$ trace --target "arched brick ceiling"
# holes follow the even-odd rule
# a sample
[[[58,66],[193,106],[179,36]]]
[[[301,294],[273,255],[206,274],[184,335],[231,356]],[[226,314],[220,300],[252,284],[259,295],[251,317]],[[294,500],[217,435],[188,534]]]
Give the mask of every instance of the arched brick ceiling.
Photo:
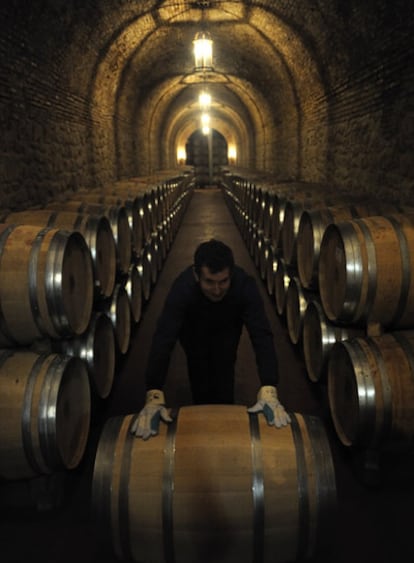
[[[322,97],[323,88],[316,61],[295,27],[286,23],[286,16],[274,13],[275,2],[205,2],[203,10],[200,2],[168,1],[142,3],[148,8],[115,28],[97,63],[92,84],[92,110],[98,112],[106,111],[114,117],[114,144],[129,129],[130,138],[136,138],[143,165],[149,170],[174,164],[177,145],[199,124],[199,111],[196,102],[200,85],[204,79],[214,100],[212,112],[215,128],[240,145],[239,154],[245,166],[265,167],[267,155],[276,139],[285,135],[298,162],[301,158],[300,151],[301,106],[305,95],[309,99]],[[193,72],[192,42],[196,32],[203,28],[209,31],[214,41],[214,71],[203,78]],[[119,154],[118,170],[121,174],[127,162],[135,157],[126,150]],[[307,65],[296,66],[296,60],[308,61]],[[114,146],[107,145],[108,152],[114,150]],[[95,136],[102,134],[96,129]]]
[[[412,6],[409,0],[379,0],[375,2],[328,0],[271,0],[205,1],[173,0],[38,0],[34,2],[3,2],[0,7],[2,63],[2,93],[7,106],[9,138],[21,137],[14,150],[25,166],[11,164],[10,186],[25,181],[29,193],[35,193],[32,177],[37,174],[39,187],[55,190],[57,169],[61,172],[59,186],[98,185],[116,178],[150,174],[157,169],[175,167],[177,147],[198,127],[199,115],[196,100],[201,78],[193,72],[192,40],[204,24],[214,39],[214,72],[207,77],[213,100],[212,119],[216,129],[237,146],[240,167],[260,169],[279,179],[299,178],[309,181],[332,181],[340,185],[366,189],[383,181],[384,162],[393,162],[393,172],[388,174],[387,184],[392,192],[397,178],[408,187],[410,179],[406,172],[412,159],[409,106],[412,77]],[[398,136],[404,155],[404,167],[392,140]],[[51,145],[60,147],[58,152],[48,150]]]

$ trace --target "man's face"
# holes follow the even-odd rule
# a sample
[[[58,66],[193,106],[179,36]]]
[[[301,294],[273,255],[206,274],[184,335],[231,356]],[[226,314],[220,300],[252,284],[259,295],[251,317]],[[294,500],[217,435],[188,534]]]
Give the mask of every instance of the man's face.
[[[220,272],[212,273],[207,266],[202,266],[199,277],[196,274],[196,278],[199,283],[202,293],[210,300],[214,302],[218,302],[222,300],[229,290],[231,282],[231,277],[229,268],[226,268]]]

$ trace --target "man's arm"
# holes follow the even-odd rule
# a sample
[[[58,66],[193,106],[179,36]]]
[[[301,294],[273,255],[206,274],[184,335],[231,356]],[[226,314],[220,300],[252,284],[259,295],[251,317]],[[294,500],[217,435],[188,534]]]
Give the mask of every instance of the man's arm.
[[[165,406],[164,394],[162,390],[167,374],[172,351],[176,342],[183,323],[191,289],[186,280],[182,273],[175,281],[166,299],[161,315],[158,319],[149,354],[145,376],[146,392],[146,403],[131,427],[130,432],[136,436],[145,440],[158,433],[160,420],[171,423],[171,419]]]
[[[292,420],[279,400],[276,387],[279,381],[279,374],[277,358],[273,339],[273,335],[268,318],[266,314],[263,301],[254,278],[248,277],[245,286],[245,296],[244,321],[247,329],[255,352],[256,362],[261,383],[261,387],[258,392],[256,404],[249,408],[247,412],[254,413],[263,412],[268,424],[280,428],[289,424]]]

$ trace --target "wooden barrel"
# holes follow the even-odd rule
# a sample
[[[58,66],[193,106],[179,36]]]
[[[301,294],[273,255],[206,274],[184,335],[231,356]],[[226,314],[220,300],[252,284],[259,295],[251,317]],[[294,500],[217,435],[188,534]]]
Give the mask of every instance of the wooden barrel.
[[[303,210],[299,222],[299,226],[297,236],[297,265],[299,277],[303,286],[308,289],[316,289],[318,286],[318,274],[320,246],[325,230],[329,224],[342,222],[359,218],[398,212],[397,206],[391,204],[383,203],[374,200],[366,202],[351,202],[347,204],[313,209]]]
[[[326,230],[321,243],[319,269],[319,286],[322,305],[329,320],[360,324],[369,322],[376,323],[388,328],[411,328],[414,324],[414,221],[408,217],[403,215],[370,217],[329,225]]]
[[[154,237],[150,237],[145,246],[143,250],[143,254],[146,262],[150,267],[151,279],[152,284],[155,284],[158,278],[158,267],[159,261],[158,250],[158,246]]]
[[[273,221],[273,217],[275,210],[275,195],[271,189],[267,189],[264,193],[264,199],[263,222],[263,227],[264,237],[272,239],[272,234],[273,232],[272,227]]]
[[[329,532],[336,505],[335,477],[329,446],[321,421],[315,417],[292,414],[292,425],[281,429],[268,426],[262,416],[248,415],[246,407],[231,405],[206,405],[181,408],[172,424],[161,424],[160,435],[145,442],[130,435],[129,428],[137,415],[110,418],[106,423],[99,441],[93,475],[93,508],[103,538],[111,537],[114,551],[119,558],[136,561],[189,563],[219,561],[223,563],[250,563],[256,561],[285,563],[308,557],[317,552],[321,542],[329,540]]]
[[[107,217],[110,222],[116,245],[117,253],[117,270],[122,273],[127,273],[131,262],[132,252],[132,233],[129,222],[128,215],[125,205],[113,205],[86,203],[85,202],[80,209],[81,212],[94,214]]]
[[[145,243],[151,235],[152,221],[151,215],[150,200],[148,193],[144,192],[137,195],[137,202],[139,213],[141,220],[142,229],[143,233],[143,246]]]
[[[55,338],[80,334],[86,330],[91,316],[93,303],[93,268],[91,254],[81,233],[28,225],[5,225],[0,225],[0,346],[9,347],[17,344],[26,345],[37,339],[46,337]]]
[[[161,270],[167,255],[169,245],[168,240],[168,235],[166,225],[163,220],[163,222],[159,223],[157,229],[157,234],[159,250],[159,269]]]
[[[161,211],[159,208],[159,204],[158,191],[157,187],[149,184],[145,185],[137,185],[134,190],[135,201],[140,215],[143,232],[143,244],[150,236],[153,230],[156,230],[161,215]]]
[[[136,260],[136,269],[140,275],[142,290],[142,294],[145,301],[148,301],[151,294],[152,285],[151,274],[151,265],[148,260],[145,252]]]
[[[312,297],[308,291],[303,289],[297,276],[292,276],[290,279],[286,295],[286,317],[288,332],[290,339],[293,344],[298,344],[302,336],[303,324],[304,318],[308,303]]]
[[[139,199],[133,196],[129,193],[118,192],[110,193],[103,193],[99,191],[79,191],[77,193],[82,201],[91,204],[102,204],[108,206],[120,206],[124,208],[127,216],[132,238],[131,242],[133,253],[137,254],[141,251],[143,244],[143,230],[142,219],[139,210]]]
[[[165,255],[163,236],[162,231],[157,229],[152,232],[151,238],[151,242],[152,254],[155,258],[156,267],[157,271],[157,279],[158,277],[158,272],[161,271],[163,264]]]
[[[258,191],[259,189],[254,182],[249,184],[246,195],[246,211],[250,219],[255,222],[257,203]]]
[[[154,185],[151,191],[152,193],[153,217],[153,229],[156,230],[159,224],[162,223],[164,213],[163,204],[162,190],[160,185]]]
[[[149,215],[149,225],[151,232],[155,231],[157,227],[158,213],[157,208],[158,210],[158,204],[156,186],[150,184],[147,194],[147,203]]]
[[[93,265],[95,293],[97,297],[109,297],[114,289],[116,272],[116,246],[109,220],[103,216],[97,216],[75,212],[46,209],[29,210],[11,213],[3,220],[8,223],[21,224],[28,224],[77,231],[83,235],[91,253]]]
[[[169,228],[169,233],[170,245],[173,242],[177,231],[177,220],[176,215],[177,217],[177,211],[174,205],[169,212],[167,220],[168,220]]]
[[[245,223],[246,213],[244,209],[239,203],[237,200],[231,200],[230,204],[234,219],[237,226],[243,238],[244,234],[244,227]]]
[[[167,216],[168,210],[167,187],[165,183],[163,183],[157,187],[158,191],[159,211],[159,223],[163,222]]]
[[[274,281],[274,294],[277,313],[284,316],[286,308],[286,297],[291,277],[293,274],[291,270],[285,263],[282,257],[277,257],[277,263]]]
[[[245,235],[246,245],[250,255],[255,261],[255,255],[257,243],[257,240],[259,236],[259,232],[253,219],[248,217],[245,227],[246,233]],[[257,266],[257,261],[256,264]]]
[[[363,331],[350,325],[340,325],[330,322],[327,318],[320,303],[312,298],[307,304],[303,320],[302,338],[303,348],[303,354],[309,379],[314,382],[325,380],[327,366],[330,352],[336,342],[359,336],[363,336]]]
[[[270,226],[271,230],[271,234],[270,237],[274,245],[281,249],[281,230],[284,220],[285,208],[287,200],[287,196],[285,192],[277,190],[277,192],[273,194],[273,200],[272,204],[273,206],[272,221]]]
[[[262,280],[266,280],[267,274],[268,258],[270,250],[271,243],[270,239],[266,238],[262,232],[259,237],[257,246],[256,251],[256,257],[255,261],[259,271],[260,276]]]
[[[170,248],[173,240],[173,236],[171,224],[171,217],[169,213],[168,211],[168,213],[163,221],[163,228],[165,242],[166,254],[166,256]]]
[[[277,261],[279,256],[279,252],[273,244],[269,244],[268,249],[267,259],[267,263],[265,268],[266,274],[266,285],[269,295],[274,295],[275,289],[275,276],[277,268]]]
[[[240,226],[239,227],[242,237],[248,248],[249,248],[250,243],[251,221],[248,214],[246,210],[242,208],[240,208],[240,218],[239,222]]]
[[[60,352],[66,355],[80,358],[85,361],[87,367],[92,389],[100,398],[107,398],[111,392],[114,380],[116,359],[115,335],[112,323],[108,316],[99,312],[93,312],[90,323],[87,330],[83,334],[78,337],[65,340],[60,340],[57,344]]]
[[[125,288],[121,283],[117,283],[111,298],[104,303],[101,309],[109,318],[111,320],[115,334],[115,339],[117,344],[117,348],[121,354],[126,354],[129,348],[131,333],[131,311],[130,304],[127,292]]]
[[[305,192],[302,197],[286,201],[283,223],[281,227],[281,245],[283,257],[288,265],[297,266],[298,235],[300,222],[303,211],[307,209],[309,210],[336,204],[342,200],[341,196],[331,197],[317,191],[314,193],[309,194]]]
[[[134,256],[139,255],[144,245],[144,227],[142,218],[140,212],[139,198],[138,197],[131,200],[127,200],[123,203],[127,212],[130,226],[132,234],[132,252]]]
[[[30,478],[38,475],[51,473],[58,469],[72,469],[77,467],[83,457],[89,433],[91,404],[89,383],[86,365],[82,360],[56,354],[47,354],[41,355],[25,350],[0,350],[0,477],[8,479]]]
[[[143,282],[141,274],[136,264],[132,264],[129,270],[127,278],[125,282],[125,289],[129,300],[132,320],[135,324],[139,322],[141,318],[142,309],[143,291]]]
[[[181,221],[182,216],[185,210],[185,206],[182,199],[180,198],[174,205],[172,209],[170,214],[171,218],[172,230],[174,237],[176,234]]]
[[[329,224],[348,220],[360,215],[353,213],[353,206],[344,207],[340,206],[335,207],[325,207],[303,211],[300,218],[297,239],[297,264],[299,277],[304,288],[316,288],[318,285],[318,270],[320,245],[326,228]]]
[[[55,202],[48,204],[47,209],[67,210],[71,210],[79,213],[107,217],[111,226],[112,231],[116,246],[116,260],[117,270],[121,273],[126,273],[131,262],[132,252],[132,234],[125,205],[115,205],[95,203],[79,200],[69,200],[64,202]]]
[[[271,181],[265,182],[262,186],[262,198],[263,216],[262,227],[265,237],[270,239],[273,245],[278,246],[281,225],[283,224],[285,205],[289,195],[294,196],[298,188],[298,183],[277,183]]]
[[[266,191],[260,186],[256,186],[255,198],[253,202],[252,214],[252,218],[258,230],[262,231],[264,226],[264,217],[266,201]]]
[[[322,184],[311,182],[282,182],[275,185],[274,189],[275,191],[273,218],[274,224],[274,242],[283,250],[285,261],[290,264],[295,262],[296,258],[296,239],[298,224],[298,215],[301,209],[310,208],[318,201],[324,201],[330,190]]]
[[[362,446],[377,449],[412,449],[414,434],[414,331],[389,332],[377,337],[354,338],[350,340],[336,343],[331,351],[328,367],[328,392],[330,409],[337,434],[341,442],[347,446]]]

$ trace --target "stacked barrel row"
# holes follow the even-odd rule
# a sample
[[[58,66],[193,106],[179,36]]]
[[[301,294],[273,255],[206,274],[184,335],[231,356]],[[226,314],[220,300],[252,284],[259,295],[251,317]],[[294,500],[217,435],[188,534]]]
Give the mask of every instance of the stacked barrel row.
[[[129,349],[131,331],[140,321],[142,309],[149,299],[192,192],[193,180],[189,175],[176,175],[157,184],[138,178],[114,183],[100,190],[80,190],[63,201],[54,201],[42,208],[5,213],[0,224],[0,477],[14,480],[49,474],[59,468],[72,469],[78,465],[86,448],[94,401],[105,400],[110,394],[116,373],[117,362]]]
[[[290,339],[303,355],[309,379],[322,385],[326,383],[331,414],[340,441],[345,445],[382,450],[404,449],[412,446],[414,434],[414,209],[367,198],[358,198],[336,191],[332,197],[324,186],[294,182],[257,184],[229,174],[224,183],[224,194],[248,248],[279,314],[286,324]]]

